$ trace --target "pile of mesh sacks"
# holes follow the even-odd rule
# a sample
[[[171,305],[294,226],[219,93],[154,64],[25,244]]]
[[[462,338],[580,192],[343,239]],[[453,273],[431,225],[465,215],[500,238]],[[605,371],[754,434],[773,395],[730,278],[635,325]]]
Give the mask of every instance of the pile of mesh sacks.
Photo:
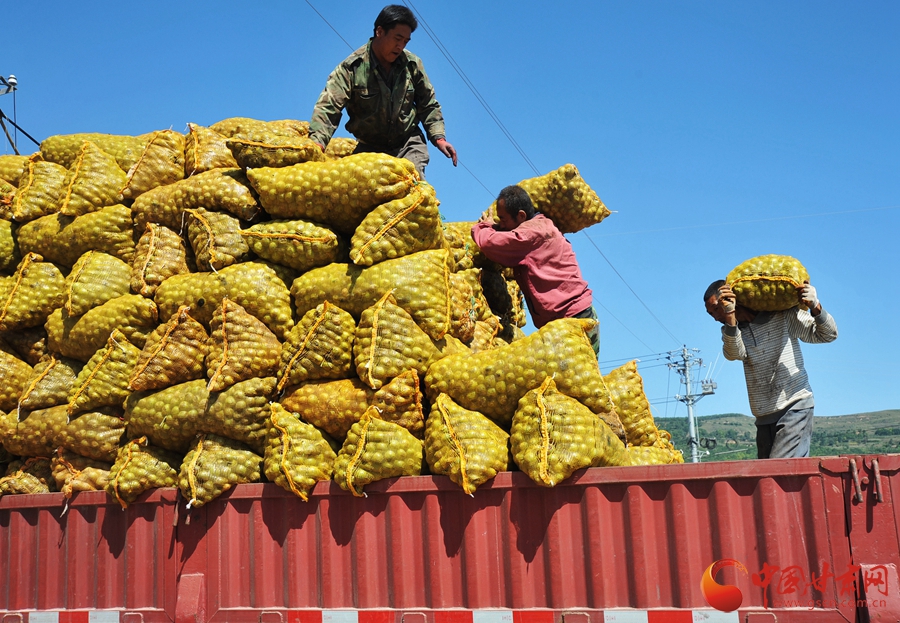
[[[470,238],[471,223],[443,223],[434,188],[420,179],[411,162],[380,154],[353,154],[354,141],[334,138],[324,154],[309,140],[307,122],[231,118],[207,127],[189,124],[186,134],[165,130],[139,136],[76,134],[49,137],[32,156],[0,156],[0,471],[0,494],[104,490],[125,508],[149,488],[178,487],[190,505],[199,507],[239,483],[270,481],[306,500],[318,481],[331,480],[357,496],[378,479],[427,473],[447,475],[468,494],[502,470],[520,469],[541,485],[553,486],[583,467],[681,462],[666,433],[656,428],[634,362],[602,376],[585,332],[592,320],[561,319],[526,337],[523,300],[510,271],[487,261]],[[568,232],[600,222],[609,212],[571,164],[523,183],[541,208]]]

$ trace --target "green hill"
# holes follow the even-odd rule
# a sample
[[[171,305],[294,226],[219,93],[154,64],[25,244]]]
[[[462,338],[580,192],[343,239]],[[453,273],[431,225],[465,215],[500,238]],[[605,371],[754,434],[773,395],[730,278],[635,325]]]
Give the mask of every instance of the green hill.
[[[877,454],[900,453],[900,409],[839,416],[815,416],[810,456],[831,456],[843,454]],[[753,416],[732,413],[697,417],[698,436],[701,440],[701,462],[749,459],[756,459],[755,426]],[[691,460],[688,442],[688,425],[686,417],[656,419],[657,426],[670,432],[676,448],[684,452],[686,461]]]

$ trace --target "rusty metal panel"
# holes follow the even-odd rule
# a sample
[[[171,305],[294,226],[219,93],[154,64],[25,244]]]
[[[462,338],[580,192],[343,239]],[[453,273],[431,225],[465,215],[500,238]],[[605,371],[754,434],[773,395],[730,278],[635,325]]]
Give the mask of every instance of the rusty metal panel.
[[[124,511],[103,492],[79,492],[67,503],[61,494],[4,496],[0,501],[0,610],[11,612],[37,611],[42,612],[69,611],[97,612],[107,610],[122,611],[131,622],[137,617],[146,623],[174,621],[177,574],[177,551],[174,530],[175,489],[154,491]]]

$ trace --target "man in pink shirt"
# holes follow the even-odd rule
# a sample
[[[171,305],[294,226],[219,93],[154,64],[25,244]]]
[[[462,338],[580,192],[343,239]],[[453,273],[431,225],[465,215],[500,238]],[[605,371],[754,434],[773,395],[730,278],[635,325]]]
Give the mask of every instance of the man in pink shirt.
[[[552,320],[569,317],[598,319],[592,303],[592,293],[582,276],[572,246],[550,219],[536,212],[530,196],[523,188],[513,185],[502,189],[495,204],[499,223],[495,224],[491,215],[486,212],[472,228],[472,237],[487,258],[506,267],[513,267],[516,280],[523,293],[535,327],[540,328]],[[589,335],[594,352],[599,355],[599,320]]]

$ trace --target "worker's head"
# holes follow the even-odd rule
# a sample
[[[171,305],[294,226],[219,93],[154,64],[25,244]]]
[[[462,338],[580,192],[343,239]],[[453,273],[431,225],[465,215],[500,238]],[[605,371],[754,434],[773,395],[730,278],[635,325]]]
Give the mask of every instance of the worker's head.
[[[510,185],[501,190],[498,196],[496,204],[499,230],[510,231],[526,221],[534,217],[536,211],[530,196],[522,187],[515,185]]]
[[[718,303],[719,288],[727,283],[722,278],[714,281],[709,285],[704,294],[704,301],[707,313],[719,322],[724,322],[723,313]]]
[[[412,32],[417,28],[417,20],[410,9],[402,5],[388,5],[382,9],[375,21],[374,28],[373,51],[380,62],[389,65],[393,63],[403,51],[410,40]]]

